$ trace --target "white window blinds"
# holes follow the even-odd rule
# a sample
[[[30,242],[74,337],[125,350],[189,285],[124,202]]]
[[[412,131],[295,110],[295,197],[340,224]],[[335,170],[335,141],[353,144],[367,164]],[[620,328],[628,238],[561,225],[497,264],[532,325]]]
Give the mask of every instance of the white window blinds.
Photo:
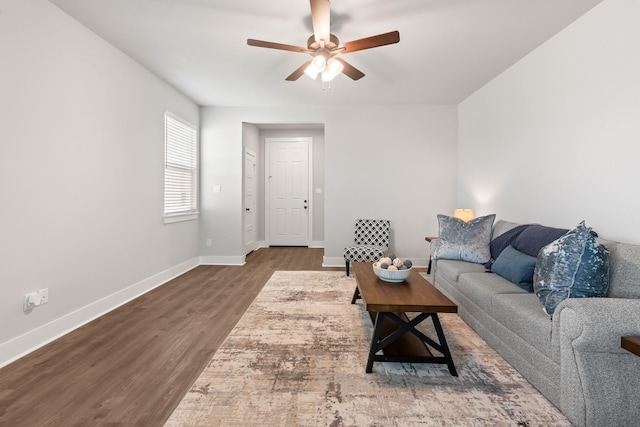
[[[165,158],[164,201],[164,217],[174,217],[184,215],[192,215],[197,213],[197,181],[198,177],[197,140],[197,132],[196,127],[167,112],[165,116]]]

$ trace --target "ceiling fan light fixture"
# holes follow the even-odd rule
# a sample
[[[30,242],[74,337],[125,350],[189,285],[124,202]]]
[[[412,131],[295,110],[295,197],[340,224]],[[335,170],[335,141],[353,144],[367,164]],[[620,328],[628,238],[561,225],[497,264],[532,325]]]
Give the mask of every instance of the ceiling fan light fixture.
[[[321,77],[323,82],[327,82],[332,81],[335,77],[335,75],[329,71],[327,70],[323,72],[322,71]]]
[[[327,64],[327,67],[331,73],[335,76],[336,76],[342,73],[344,67],[342,63],[334,58],[330,58]]]
[[[319,73],[318,69],[315,67],[313,63],[310,63],[306,68],[304,72],[307,76],[314,80],[316,79]]]
[[[344,67],[342,63],[334,58],[330,58],[328,61],[326,66],[322,73],[322,81],[327,82],[333,80],[337,76],[342,73]]]
[[[325,68],[327,64],[327,60],[323,54],[317,54],[312,61],[312,64],[318,72],[322,72]]]

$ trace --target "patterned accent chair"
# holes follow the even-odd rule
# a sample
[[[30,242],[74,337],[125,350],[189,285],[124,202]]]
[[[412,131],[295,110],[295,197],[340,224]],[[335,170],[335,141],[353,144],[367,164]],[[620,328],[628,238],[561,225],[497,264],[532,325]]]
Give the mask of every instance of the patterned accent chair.
[[[357,219],[355,226],[355,232],[354,245],[344,248],[344,256],[346,268],[346,275],[349,276],[350,262],[374,262],[383,257],[389,248],[390,234],[390,220]]]

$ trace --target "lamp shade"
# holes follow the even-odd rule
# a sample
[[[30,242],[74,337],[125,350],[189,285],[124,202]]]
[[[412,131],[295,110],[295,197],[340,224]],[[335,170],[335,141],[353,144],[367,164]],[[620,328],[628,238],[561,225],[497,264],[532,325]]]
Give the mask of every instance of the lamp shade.
[[[474,211],[471,209],[456,209],[454,210],[454,214],[453,216],[462,220],[466,222],[474,218]]]

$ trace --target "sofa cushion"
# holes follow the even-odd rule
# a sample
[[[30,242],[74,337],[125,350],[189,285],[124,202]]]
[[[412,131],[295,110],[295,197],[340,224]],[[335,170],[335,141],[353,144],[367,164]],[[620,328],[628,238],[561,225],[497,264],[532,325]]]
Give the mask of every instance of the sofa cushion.
[[[494,295],[515,293],[518,294],[525,294],[526,292],[511,282],[495,274],[486,272],[482,273],[472,272],[466,273],[460,275],[457,288],[462,294],[474,302],[474,303],[488,314],[492,315],[493,311],[492,307]]]
[[[490,243],[490,248],[491,258],[488,262],[484,264],[486,268],[491,269],[492,265],[506,247],[510,246],[514,239],[522,233],[529,225],[519,225],[503,233],[498,236],[493,238]]]
[[[490,260],[490,251],[489,246],[491,235],[493,222],[495,218],[495,214],[479,217],[466,222],[457,218],[440,214],[437,215],[439,226],[439,238],[437,241],[433,256],[434,259],[449,259],[466,261],[476,263],[484,263]]]
[[[441,259],[436,261],[434,269],[437,276],[444,276],[449,282],[458,282],[460,274],[471,272],[484,272],[485,270],[483,266],[479,264],[456,260]]]
[[[610,271],[609,282],[608,297],[619,298],[640,298],[640,245],[616,242],[602,239],[598,239],[598,242],[604,245],[609,252]]]
[[[525,254],[508,245],[501,253],[493,264],[491,271],[512,282],[529,293],[533,291],[533,278],[536,262],[536,258]]]
[[[541,249],[545,246],[556,240],[570,230],[544,226],[537,224],[533,224],[528,227],[514,239],[511,245],[516,249],[521,252],[531,256],[536,257]]]
[[[537,349],[551,359],[553,359],[552,342],[552,321],[540,308],[540,303],[534,294],[524,292],[517,294],[501,294],[493,296],[492,301],[493,317],[497,320],[504,326],[519,336],[532,346]]]
[[[544,307],[544,311],[549,315],[553,315],[556,307],[563,300],[570,297],[604,297],[607,293],[609,282],[609,252],[605,247],[597,242],[590,228],[586,227],[583,221],[575,228],[560,238],[543,248],[538,258],[534,275],[534,290]]]

